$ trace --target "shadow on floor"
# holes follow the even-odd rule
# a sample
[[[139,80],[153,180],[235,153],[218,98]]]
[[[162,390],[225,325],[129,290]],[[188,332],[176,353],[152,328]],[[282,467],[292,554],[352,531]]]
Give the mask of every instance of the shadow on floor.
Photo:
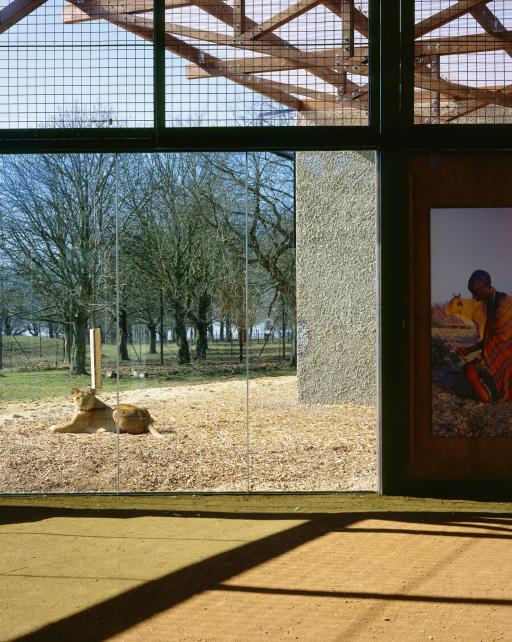
[[[18,641],[50,640],[54,641],[67,640],[92,642],[107,639],[208,590],[228,592],[294,595],[350,599],[450,602],[461,604],[489,604],[499,606],[512,606],[512,600],[471,597],[415,595],[366,591],[333,591],[272,588],[225,584],[231,579],[302,546],[332,533],[352,533],[390,535],[397,533],[415,538],[423,535],[452,538],[512,540],[512,518],[491,513],[379,512],[359,512],[335,514],[289,513],[227,513],[215,511],[168,511],[73,509],[64,508],[5,506],[2,510],[2,524],[27,523],[54,517],[79,517],[84,519],[107,518],[122,519],[151,516],[181,518],[214,518],[220,520],[304,520],[303,522],[270,535],[238,546],[133,588],[17,638]],[[383,527],[357,527],[366,520],[382,521]]]

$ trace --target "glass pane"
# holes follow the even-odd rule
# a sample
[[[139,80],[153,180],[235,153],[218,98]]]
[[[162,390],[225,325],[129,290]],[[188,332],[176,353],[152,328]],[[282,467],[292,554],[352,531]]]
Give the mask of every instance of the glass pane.
[[[0,0],[0,128],[93,127],[147,127],[153,125],[153,44],[143,39],[144,26],[149,25],[152,30],[152,3],[139,3],[138,8],[146,9],[135,14],[130,9],[127,21],[123,23],[116,4],[87,0],[70,3],[59,0],[49,0],[45,3],[20,0]]]
[[[321,4],[316,1],[268,0],[259,3],[248,0],[202,0],[193,4],[176,3],[166,11],[167,126],[206,126],[331,125],[368,125],[368,2],[325,2]]]
[[[108,411],[102,403],[115,396],[117,381],[108,381],[103,390],[98,380],[96,396],[91,391],[91,353],[90,328],[101,328],[96,354],[107,361],[110,357],[108,339],[115,321],[116,268],[115,263],[116,216],[115,158],[107,154],[78,154],[72,155],[5,156],[1,159],[0,198],[2,203],[0,271],[0,372],[1,376],[0,419],[5,442],[0,471],[0,492],[67,492],[116,491],[118,439]]]
[[[241,154],[150,154],[120,156],[120,327],[121,348],[119,369],[121,402],[146,408],[155,423],[150,427],[160,434],[121,435],[120,488],[125,491],[242,491],[247,489],[246,434],[246,373],[239,341],[245,317],[245,223],[244,205],[245,156]]]
[[[377,328],[375,165],[374,152],[301,152],[296,154],[295,174],[296,196],[296,250],[293,246],[293,162],[280,158],[267,160],[271,166],[256,184],[264,197],[260,208],[253,207],[253,220],[259,221],[258,244],[269,254],[269,260],[260,262],[266,284],[266,301],[274,304],[264,323],[264,347],[257,353],[274,359],[274,377],[250,380],[250,412],[253,490],[319,491],[328,490],[374,490],[376,486],[376,333]],[[295,331],[296,335],[297,369],[295,374],[293,358]],[[259,375],[258,362],[252,361],[251,375]],[[262,291],[254,285],[252,292]]]
[[[511,123],[512,95],[509,90],[512,79],[511,49],[507,31],[512,27],[512,4],[507,0],[456,2],[452,0],[416,0],[415,87],[415,122],[424,124]]]

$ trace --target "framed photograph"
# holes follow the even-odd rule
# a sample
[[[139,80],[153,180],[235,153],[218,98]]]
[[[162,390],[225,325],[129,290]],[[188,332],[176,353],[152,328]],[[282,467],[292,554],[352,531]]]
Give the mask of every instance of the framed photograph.
[[[433,437],[495,437],[512,436],[512,295],[512,208],[432,208],[430,212],[431,320],[432,432]]]
[[[405,328],[409,338],[408,367],[409,371],[407,405],[408,409],[406,477],[419,485],[449,479],[465,484],[488,480],[512,480],[512,183],[510,179],[512,156],[510,152],[452,152],[434,153],[418,151],[408,155],[410,193],[409,210],[409,293]]]

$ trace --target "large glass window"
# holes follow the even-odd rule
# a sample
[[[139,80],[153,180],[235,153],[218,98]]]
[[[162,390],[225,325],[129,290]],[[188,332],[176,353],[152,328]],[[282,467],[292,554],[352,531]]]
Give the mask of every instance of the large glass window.
[[[375,488],[376,399],[375,172],[373,153],[264,153],[247,153],[14,155],[1,157],[0,188],[0,423],[4,435],[0,468],[0,492],[154,491],[367,490]]]

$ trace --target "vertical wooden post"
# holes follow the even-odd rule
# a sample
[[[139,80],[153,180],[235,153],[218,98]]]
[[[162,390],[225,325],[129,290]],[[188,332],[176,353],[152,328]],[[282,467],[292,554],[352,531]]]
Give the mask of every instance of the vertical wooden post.
[[[429,120],[431,124],[439,124],[440,120],[440,110],[441,96],[439,92],[431,92],[430,109],[430,118]],[[430,68],[433,78],[437,79],[441,78],[440,67],[440,56],[436,54],[431,56],[431,61]]]
[[[341,63],[345,62],[354,56],[354,9],[353,0],[343,0],[341,4],[342,54],[338,61]],[[337,88],[337,94],[340,101],[348,94],[348,79],[347,72],[343,71],[338,74],[339,78],[339,82]]]
[[[245,32],[245,0],[235,0],[234,5],[234,32],[235,36],[239,36]]]
[[[92,328],[89,330],[90,342],[90,354],[91,388],[98,389],[102,387],[102,362],[101,347],[102,341],[101,332],[101,328]]]
[[[342,21],[342,41],[343,59],[354,57],[354,9],[353,0],[344,0],[341,5]]]

